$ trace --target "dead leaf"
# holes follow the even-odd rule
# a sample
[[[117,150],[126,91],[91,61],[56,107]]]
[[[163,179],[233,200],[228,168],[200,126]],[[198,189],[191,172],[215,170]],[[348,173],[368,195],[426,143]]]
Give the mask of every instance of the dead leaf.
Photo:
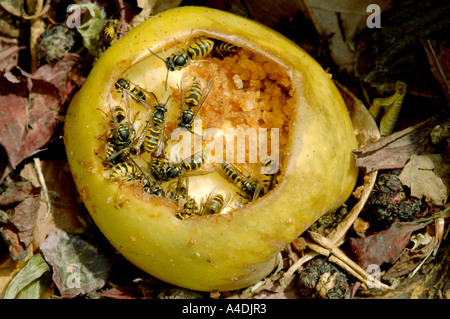
[[[24,46],[19,46],[17,39],[11,39],[0,36],[0,71],[3,72],[8,73],[18,64],[19,51],[25,48]]]
[[[430,133],[437,123],[437,119],[431,118],[420,123],[382,138],[375,142],[370,144],[363,148],[353,151],[357,166],[361,168],[367,173],[378,170],[385,169],[390,169],[403,168],[412,155],[416,155],[433,152],[436,148],[429,142],[429,137]]]
[[[46,261],[52,266],[53,274],[52,278],[64,298],[72,298],[78,295],[87,294],[103,287],[109,274],[111,267],[109,260],[101,254],[91,245],[87,242],[75,236],[68,234],[61,230],[55,232],[51,231],[48,237],[40,246]]]
[[[77,201],[77,191],[71,174],[69,170],[67,161],[59,160],[40,161],[40,167],[44,181],[48,190],[50,202],[48,203],[43,200],[41,200],[37,216],[36,226],[33,235],[33,243],[34,247],[38,247],[45,239],[51,231],[56,231],[60,229],[69,233],[75,233],[83,227],[78,218],[86,220],[87,212],[83,204]],[[36,172],[36,168],[34,163],[30,163],[25,165],[20,175],[38,185],[40,182]],[[47,205],[51,206],[49,211]],[[42,199],[46,198],[42,195]]]
[[[384,263],[393,263],[399,258],[403,251],[410,241],[410,236],[413,232],[426,226],[429,222],[422,223],[408,222],[394,222],[389,229],[375,233],[375,234],[362,238],[349,238],[349,247],[351,251],[355,256],[357,262],[362,268],[366,269],[369,265],[373,264],[380,266]]]
[[[16,84],[12,84],[4,78],[0,78],[0,131],[2,131],[0,138],[0,143],[6,151],[10,166],[14,169],[21,162],[28,157],[38,152],[40,148],[46,144],[52,136],[54,128],[56,124],[56,119],[62,100],[54,86],[47,82],[40,80],[30,80],[27,88],[27,81],[22,81]],[[0,183],[7,177],[3,174]]]
[[[32,193],[35,188],[30,182],[26,181],[21,181],[15,182],[10,183],[5,191],[0,194],[0,207],[4,207],[3,208],[14,205],[21,202]]]
[[[424,196],[430,200],[434,205],[443,205],[446,201],[449,192],[448,187],[450,172],[450,165],[443,162],[442,158],[440,154],[427,154],[425,155],[413,155],[410,160],[405,166],[399,176],[399,178],[404,185],[410,188],[412,197],[413,196],[420,199]]]
[[[36,223],[36,218],[39,207],[40,199],[40,188],[32,186],[30,182],[18,182],[10,185],[4,194],[0,195],[1,202],[0,206],[9,208],[6,211],[9,223],[0,226],[0,232],[3,238],[8,245],[10,256],[15,260],[24,260],[27,256],[27,249],[33,239],[33,233]]]
[[[25,159],[37,153],[51,138],[58,120],[58,116],[64,104],[73,94],[76,89],[81,86],[85,79],[80,72],[81,60],[79,56],[74,54],[69,54],[54,65],[46,64],[32,74],[22,71],[22,73],[27,79],[13,84],[4,77],[0,77],[0,130],[2,134],[0,138],[0,144],[5,149],[10,169],[1,173],[0,182]]]
[[[107,290],[104,292],[99,293],[95,293],[95,295],[100,297],[114,299],[136,299],[137,297],[138,296],[133,296],[132,293],[128,292],[126,288],[122,287],[118,287],[116,288],[111,288]]]
[[[51,84],[56,88],[63,99],[63,103],[68,100],[77,88],[81,87],[85,80],[85,76],[82,74],[81,69],[83,62],[82,58],[78,54],[68,53],[60,60],[54,64],[46,64],[37,69],[34,73],[30,74],[22,70],[22,74],[28,78],[34,80],[42,80]]]

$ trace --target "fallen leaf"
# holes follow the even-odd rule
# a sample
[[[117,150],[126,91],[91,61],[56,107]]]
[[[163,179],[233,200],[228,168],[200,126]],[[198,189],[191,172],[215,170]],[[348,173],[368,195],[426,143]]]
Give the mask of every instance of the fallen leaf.
[[[413,232],[426,226],[429,222],[422,223],[408,222],[394,222],[389,229],[378,232],[364,238],[349,238],[349,248],[356,258],[356,262],[363,268],[366,269],[369,265],[373,264],[380,266],[384,263],[393,263],[398,259],[410,241],[410,236]]]
[[[49,202],[41,200],[37,216],[36,226],[33,233],[33,246],[38,247],[45,239],[52,230],[56,231],[60,229],[69,233],[75,233],[83,227],[79,219],[86,220],[88,214],[83,204],[77,201],[77,191],[71,174],[69,170],[67,161],[59,160],[50,160],[48,161],[40,161],[40,168],[42,175],[43,181],[46,185],[48,194]],[[35,163],[27,163],[20,173],[20,176],[32,182],[33,184],[40,185],[40,181],[36,171]],[[44,192],[42,186],[41,196]],[[42,200],[46,197],[42,195]]]
[[[33,299],[38,299],[43,291],[45,286],[40,284],[44,283],[39,280],[44,273],[49,271],[50,269],[40,254],[34,254],[30,259],[26,261],[23,267],[19,272],[11,281],[8,286],[3,297],[5,299],[12,299],[17,298],[21,299],[27,296]]]
[[[437,123],[437,119],[431,118],[413,126],[407,128],[403,130],[381,138],[377,141],[370,144],[360,149],[352,151],[356,161],[356,165],[361,168],[367,173],[378,170],[385,169],[390,169],[403,168],[412,155],[416,155],[433,152],[436,148],[429,142],[429,137],[430,133]]]
[[[19,56],[19,51],[25,48],[24,46],[19,46],[17,39],[11,39],[0,36],[0,71],[2,72],[9,73],[17,65]]]
[[[443,205],[446,201],[449,192],[448,187],[450,172],[450,165],[445,163],[444,162],[440,154],[427,154],[425,155],[413,155],[410,160],[405,166],[399,176],[399,178],[404,185],[410,188],[412,197],[413,196],[420,199],[424,196],[430,200],[434,205]]]
[[[33,184],[27,181],[19,181],[10,183],[5,191],[0,194],[0,207],[4,208],[21,202],[27,197],[34,192],[38,192],[33,185]]]
[[[104,298],[117,299],[136,299],[137,297],[127,291],[122,287],[118,287],[116,288],[111,288],[105,291],[106,292],[97,293],[94,295],[99,296]]]
[[[0,138],[0,143],[7,153],[9,164],[13,169],[25,159],[38,152],[40,148],[46,144],[50,139],[57,121],[56,119],[62,101],[56,89],[50,83],[40,80],[36,80],[32,81],[32,88],[28,91],[26,80],[14,85],[4,78],[0,78],[0,131],[2,131]],[[5,177],[5,173],[0,179],[1,184]]]
[[[87,294],[103,287],[109,274],[111,267],[109,260],[101,254],[91,245],[87,242],[75,236],[69,234],[61,230],[56,232],[51,231],[45,241],[41,243],[40,248],[44,255],[45,260],[52,266],[53,274],[52,278],[64,298],[72,298],[78,295]]]
[[[36,223],[36,218],[40,203],[40,188],[32,186],[30,182],[19,182],[10,184],[8,188],[4,194],[0,195],[0,207],[7,207],[6,212],[8,216],[8,222],[0,227],[0,232],[3,238],[8,245],[10,256],[15,260],[22,260],[26,258],[28,254],[27,249],[33,239],[33,234]]]
[[[6,152],[9,165],[5,171],[0,173],[0,183],[2,183],[8,174],[13,170],[25,159],[37,153],[52,138],[62,108],[72,95],[76,89],[82,85],[85,79],[81,72],[82,63],[80,57],[74,54],[69,54],[53,65],[47,64],[41,67],[32,74],[21,71],[26,78],[18,83],[12,83],[4,77],[0,77],[0,129],[2,133],[0,137],[0,144]]]
[[[16,274],[18,273],[23,266],[24,262],[22,261],[15,261],[10,257],[8,258],[4,258],[0,264],[0,298],[2,298],[5,291],[7,287]]]
[[[81,69],[83,65],[83,59],[78,54],[68,53],[60,60],[54,64],[46,64],[42,66],[33,73],[31,74],[21,70],[21,73],[28,78],[34,80],[42,80],[51,84],[55,87],[62,98],[63,102],[68,101],[71,96],[77,88],[81,87],[85,80],[85,77],[82,73]]]

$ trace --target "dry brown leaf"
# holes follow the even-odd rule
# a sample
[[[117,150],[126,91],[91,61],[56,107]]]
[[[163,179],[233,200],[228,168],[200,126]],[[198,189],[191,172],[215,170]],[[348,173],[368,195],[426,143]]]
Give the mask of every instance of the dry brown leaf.
[[[49,141],[53,133],[59,108],[61,105],[62,100],[54,86],[47,82],[39,80],[22,81],[14,85],[4,78],[0,78],[0,131],[2,131],[0,138],[0,143],[7,153],[9,164],[13,169],[26,158],[34,154]],[[4,173],[0,180],[0,184],[6,176]]]
[[[394,222],[389,229],[378,232],[370,236],[363,238],[349,238],[350,251],[355,255],[357,262],[362,268],[366,269],[366,267],[372,264],[380,266],[384,263],[393,263],[398,259],[409,242],[411,233],[424,227],[429,223],[427,222],[423,223],[407,222]]]
[[[430,144],[429,137],[430,133],[437,123],[437,119],[431,118],[411,127],[382,138],[375,142],[370,144],[363,148],[353,151],[356,161],[356,165],[361,168],[367,173],[382,169],[390,169],[403,168],[412,155],[428,153],[435,151],[435,147]]]
[[[0,36],[0,72],[5,72],[5,76],[10,73],[10,71],[18,64],[19,51],[25,48],[24,46],[19,46],[17,39],[11,39]],[[14,81],[18,81],[16,78]]]
[[[75,233],[83,227],[78,218],[86,220],[86,212],[84,207],[81,203],[77,202],[76,189],[66,161],[58,160],[51,160],[47,161],[41,161],[41,171],[49,193],[50,203],[47,203],[42,199],[37,215],[37,219],[33,237],[33,243],[34,247],[39,247],[40,243],[44,241],[48,234],[52,231],[63,230],[68,233]],[[31,180],[35,185],[40,183],[37,175],[35,165],[31,163],[24,166],[20,174],[24,178]],[[50,205],[50,211],[46,205]]]
[[[0,226],[0,232],[2,237],[9,247],[9,255],[15,260],[22,260],[26,258],[28,254],[27,250],[33,239],[33,234],[36,223],[36,218],[40,202],[40,188],[33,187],[30,183],[19,182],[18,185],[11,184],[6,192],[1,196],[3,204],[2,207],[6,207],[9,222]]]
[[[411,195],[419,199],[420,199],[424,196],[436,205],[443,205],[448,197],[448,185],[450,173],[450,165],[444,162],[440,154],[427,154],[425,155],[413,155],[410,160],[405,166],[399,176],[400,181],[411,190]]]
[[[0,144],[6,152],[9,165],[5,171],[0,173],[0,182],[25,159],[37,153],[51,138],[58,120],[58,116],[66,102],[78,87],[82,85],[85,79],[81,74],[80,69],[82,65],[80,57],[74,54],[69,54],[53,65],[46,64],[32,74],[22,71],[22,74],[27,78],[17,83],[12,83],[4,77],[0,77],[0,132]]]

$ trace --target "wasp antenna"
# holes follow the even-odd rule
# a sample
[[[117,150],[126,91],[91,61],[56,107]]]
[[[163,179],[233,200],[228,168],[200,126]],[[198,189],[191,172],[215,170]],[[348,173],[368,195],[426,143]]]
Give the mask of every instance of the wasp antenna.
[[[168,78],[169,74],[169,69],[167,69],[167,72],[165,82],[165,91],[167,91]]]
[[[164,105],[165,107],[167,105],[171,97],[171,95],[169,95]]]
[[[149,51],[155,56],[161,60],[165,62],[166,62],[164,59],[152,51],[152,50],[148,48]]]

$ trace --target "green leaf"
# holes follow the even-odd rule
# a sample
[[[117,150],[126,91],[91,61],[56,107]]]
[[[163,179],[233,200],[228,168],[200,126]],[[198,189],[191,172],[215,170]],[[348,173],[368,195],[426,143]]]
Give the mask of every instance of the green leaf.
[[[42,275],[50,270],[49,267],[40,254],[35,254],[25,263],[23,267],[19,272],[12,280],[8,286],[6,290],[3,299],[13,299],[19,297],[19,293],[21,298],[31,298],[35,299],[39,298],[41,294],[44,287],[41,286],[42,282],[39,280]]]

